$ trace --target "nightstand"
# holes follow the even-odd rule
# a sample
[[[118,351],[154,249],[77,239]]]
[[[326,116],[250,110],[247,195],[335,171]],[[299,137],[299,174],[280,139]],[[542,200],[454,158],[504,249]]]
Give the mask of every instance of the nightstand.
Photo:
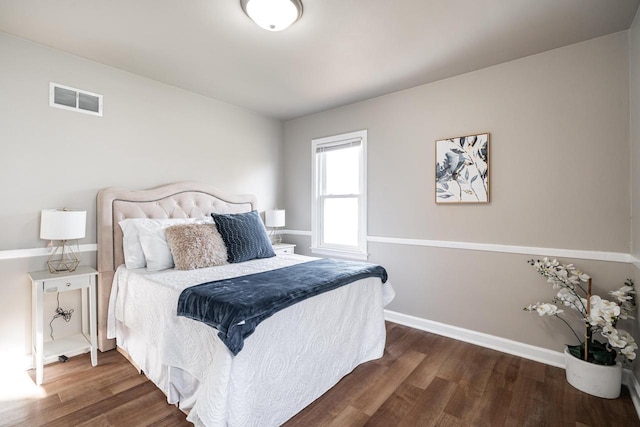
[[[43,368],[44,364],[54,361],[61,355],[74,355],[90,351],[92,367],[97,365],[97,329],[96,306],[96,280],[98,272],[94,268],[87,266],[80,266],[74,272],[58,273],[51,273],[47,271],[32,272],[28,273],[32,283],[32,343],[33,361],[36,372],[36,384],[40,385],[43,381]],[[65,292],[80,289],[82,293],[82,332],[68,337],[56,339],[52,341],[44,342],[44,319],[43,306],[45,293]]]
[[[276,254],[276,255],[287,254],[293,254],[294,252],[295,244],[281,243],[275,243],[277,244],[273,244],[273,249]]]

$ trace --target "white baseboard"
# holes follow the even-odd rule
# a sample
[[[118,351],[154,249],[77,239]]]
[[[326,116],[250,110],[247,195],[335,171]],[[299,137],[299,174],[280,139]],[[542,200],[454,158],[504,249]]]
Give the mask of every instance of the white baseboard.
[[[564,368],[564,356],[562,352],[555,351],[475,331],[396,312],[385,310],[385,319],[389,321],[455,339],[521,357],[557,367]]]
[[[11,371],[24,371],[29,370],[34,368],[33,362],[33,358],[31,354],[25,355],[20,355],[15,351],[5,351],[0,353],[0,372],[4,369]]]
[[[10,370],[21,371],[25,371],[30,370],[35,368],[33,361],[33,356],[30,354],[21,356],[17,356],[9,352],[4,353],[0,353],[0,366],[3,366]],[[89,352],[89,350],[80,350],[76,351],[64,353],[69,358]],[[53,361],[46,362],[45,365],[57,362],[57,360],[51,360]]]
[[[627,386],[629,390],[635,409],[640,418],[640,384],[638,380],[631,369],[623,369],[623,384]]]

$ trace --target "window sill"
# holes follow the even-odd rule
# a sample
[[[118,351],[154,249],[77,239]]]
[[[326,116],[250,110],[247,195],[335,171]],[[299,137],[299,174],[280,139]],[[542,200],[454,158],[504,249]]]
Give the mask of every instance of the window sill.
[[[368,258],[368,253],[335,250],[323,248],[311,247],[312,254],[328,257],[344,258],[349,259],[362,261],[366,261]]]

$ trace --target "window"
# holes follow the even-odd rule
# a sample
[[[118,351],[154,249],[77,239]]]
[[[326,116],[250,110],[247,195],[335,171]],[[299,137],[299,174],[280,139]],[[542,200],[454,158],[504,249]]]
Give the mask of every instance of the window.
[[[367,259],[366,194],[366,152],[367,130],[312,140],[313,195],[312,200],[312,252],[323,255],[363,259]]]

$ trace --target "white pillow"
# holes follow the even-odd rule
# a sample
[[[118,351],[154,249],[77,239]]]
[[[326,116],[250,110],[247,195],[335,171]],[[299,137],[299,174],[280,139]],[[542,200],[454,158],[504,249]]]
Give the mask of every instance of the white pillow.
[[[143,268],[147,266],[147,258],[140,239],[140,228],[144,228],[146,233],[150,233],[155,229],[162,229],[162,237],[164,240],[164,229],[169,226],[174,225],[199,222],[204,223],[212,223],[212,217],[199,218],[201,219],[189,218],[181,218],[161,219],[139,218],[125,219],[119,222],[119,224],[123,232],[123,247],[125,264],[128,269]],[[149,252],[153,251],[152,242],[148,242]],[[152,257],[156,258],[155,252]],[[166,239],[164,244],[166,247]],[[155,266],[155,258],[153,262]]]
[[[141,244],[140,244],[138,231],[136,223],[146,219],[126,219],[119,222],[119,226],[121,227],[123,234],[123,249],[125,262],[127,269],[143,268],[146,266],[146,262]]]

